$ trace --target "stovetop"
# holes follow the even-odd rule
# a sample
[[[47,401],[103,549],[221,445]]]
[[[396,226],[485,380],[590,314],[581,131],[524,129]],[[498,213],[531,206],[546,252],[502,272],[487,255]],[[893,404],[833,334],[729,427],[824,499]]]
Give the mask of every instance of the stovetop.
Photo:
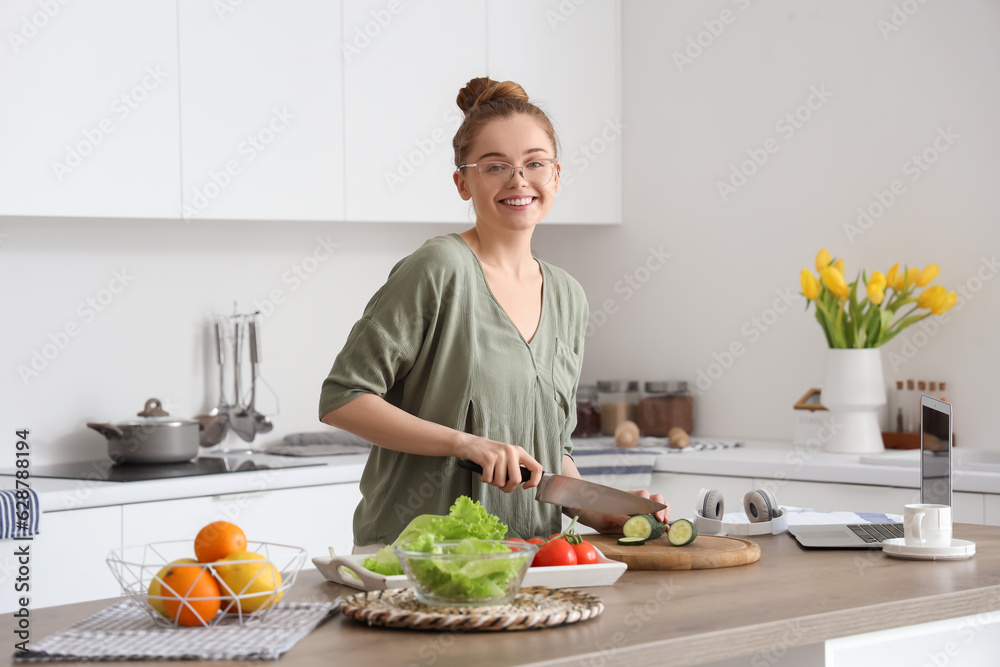
[[[214,457],[204,456],[188,462],[156,464],[143,464],[127,463],[115,465],[110,459],[82,462],[34,466],[29,469],[31,477],[73,479],[114,482],[129,482],[249,471],[326,465],[325,462],[304,461],[300,458],[287,457],[287,461],[269,461],[253,460],[248,457]],[[15,475],[14,469],[0,471],[0,475]]]

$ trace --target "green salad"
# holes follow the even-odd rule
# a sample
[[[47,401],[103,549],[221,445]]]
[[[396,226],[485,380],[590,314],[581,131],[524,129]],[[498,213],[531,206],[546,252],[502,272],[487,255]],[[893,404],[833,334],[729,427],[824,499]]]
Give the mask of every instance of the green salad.
[[[393,543],[365,559],[363,566],[370,571],[386,575],[400,575],[404,573],[398,559],[392,549],[397,546],[411,551],[432,551],[434,541],[477,539],[480,543],[471,542],[467,549],[494,547],[506,550],[502,545],[481,544],[482,540],[501,540],[507,535],[508,527],[495,516],[489,513],[480,503],[465,496],[459,496],[451,507],[448,515],[421,515],[414,518]],[[482,553],[479,551],[470,551],[467,553]]]
[[[422,558],[408,557],[414,578],[429,591],[439,598],[452,599],[472,599],[493,598],[505,595],[508,582],[517,577],[526,560],[533,555],[527,552],[520,556],[466,560],[460,557],[494,553],[511,554],[511,550],[502,544],[473,537],[464,539],[448,547],[434,546],[430,538],[422,538],[408,547],[407,551],[419,551],[452,556],[445,558]]]

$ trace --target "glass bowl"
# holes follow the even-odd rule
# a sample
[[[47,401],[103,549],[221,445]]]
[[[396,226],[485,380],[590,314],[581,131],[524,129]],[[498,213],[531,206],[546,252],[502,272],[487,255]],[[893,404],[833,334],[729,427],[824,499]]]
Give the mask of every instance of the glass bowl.
[[[519,541],[501,540],[454,540],[434,542],[432,552],[414,551],[399,547],[393,548],[419,600],[429,605],[468,606],[503,605],[513,601],[538,549],[537,545]],[[495,551],[475,553],[486,548]]]

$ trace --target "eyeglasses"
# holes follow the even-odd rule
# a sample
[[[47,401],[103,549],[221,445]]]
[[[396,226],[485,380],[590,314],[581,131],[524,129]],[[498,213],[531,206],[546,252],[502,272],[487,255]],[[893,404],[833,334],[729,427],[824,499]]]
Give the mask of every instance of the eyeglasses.
[[[552,180],[556,173],[556,165],[558,160],[554,158],[536,158],[521,166],[514,166],[505,162],[490,162],[474,163],[458,166],[457,171],[469,167],[477,167],[485,184],[492,187],[503,187],[508,185],[517,170],[523,179],[535,187],[541,187],[546,185]]]

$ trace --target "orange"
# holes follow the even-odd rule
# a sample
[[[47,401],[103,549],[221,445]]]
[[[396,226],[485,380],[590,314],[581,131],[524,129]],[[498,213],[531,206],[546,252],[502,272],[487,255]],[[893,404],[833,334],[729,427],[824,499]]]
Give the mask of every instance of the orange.
[[[192,565],[179,565],[169,569],[162,578],[161,595],[166,598],[162,602],[167,616],[184,626],[200,626],[205,624],[215,616],[221,605],[219,585],[206,568]]]
[[[199,563],[211,563],[221,559],[232,553],[243,551],[247,546],[247,539],[242,529],[231,523],[224,521],[217,521],[207,525],[200,530],[194,542],[194,550]]]
[[[164,609],[161,590],[161,582],[168,571],[175,565],[196,563],[195,559],[187,558],[182,558],[173,561],[168,565],[160,569],[154,577],[149,586],[147,600],[151,606],[164,616],[170,617]]]

